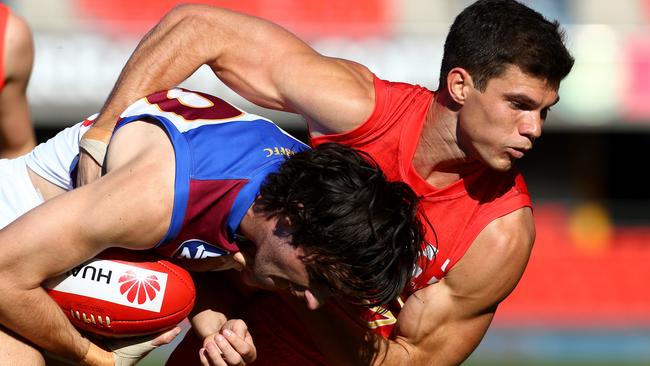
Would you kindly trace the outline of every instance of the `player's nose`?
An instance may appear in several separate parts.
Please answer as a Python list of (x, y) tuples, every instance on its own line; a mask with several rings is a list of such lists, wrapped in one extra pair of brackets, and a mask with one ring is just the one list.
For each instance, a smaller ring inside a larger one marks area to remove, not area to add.
[(542, 133), (543, 119), (540, 114), (531, 111), (530, 115), (520, 124), (519, 129), (520, 134), (529, 138), (531, 142), (540, 137)]

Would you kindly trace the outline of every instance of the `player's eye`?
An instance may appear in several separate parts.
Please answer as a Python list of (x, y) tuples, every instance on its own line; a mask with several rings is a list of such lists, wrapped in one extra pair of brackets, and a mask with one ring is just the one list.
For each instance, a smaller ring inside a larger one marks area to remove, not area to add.
[(531, 109), (532, 108), (528, 105), (524, 103), (515, 100), (511, 100), (510, 103), (512, 108), (518, 110), (524, 110), (526, 111)]

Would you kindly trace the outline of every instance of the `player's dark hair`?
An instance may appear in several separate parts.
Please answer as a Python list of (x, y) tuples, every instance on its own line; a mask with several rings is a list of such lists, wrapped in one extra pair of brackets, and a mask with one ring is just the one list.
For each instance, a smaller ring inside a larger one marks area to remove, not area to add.
[(312, 280), (326, 283), (332, 290), (356, 303), (371, 306), (387, 304), (399, 296), (413, 273), (424, 236), (419, 213), (419, 199), (409, 186), (402, 182), (389, 182), (378, 166), (367, 154), (339, 144), (329, 143), (294, 155), (285, 162), (277, 173), (270, 174), (261, 188), (260, 197), (256, 203), (256, 209), (271, 217), (284, 215), (289, 219), (293, 245), (305, 248), (304, 260)]
[(440, 89), (446, 88), (446, 82), (449, 71), (456, 67), (465, 68), (470, 74), (477, 90), (484, 91), (490, 79), (502, 75), (508, 65), (516, 65), (524, 72), (533, 76), (547, 80), (551, 85), (559, 86), (560, 81), (571, 71), (574, 61), (564, 43), (564, 34), (557, 21), (550, 22), (539, 13), (513, 0), (480, 0), (462, 11), (456, 18), (450, 29), (445, 43), (440, 75)]

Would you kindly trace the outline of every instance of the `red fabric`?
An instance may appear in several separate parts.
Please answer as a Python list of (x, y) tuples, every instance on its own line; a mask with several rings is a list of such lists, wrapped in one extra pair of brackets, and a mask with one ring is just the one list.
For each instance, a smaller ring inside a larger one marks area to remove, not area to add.
[(4, 58), (4, 49), (6, 28), (9, 14), (11, 10), (4, 4), (0, 2), (0, 92), (4, 87), (5, 80), (4, 65), (5, 65)]
[[(426, 241), (438, 249), (433, 260), (427, 260), (427, 268), (412, 281), (409, 291), (415, 291), (441, 279), (459, 261), (481, 230), (490, 222), (519, 208), (531, 205), (526, 185), (520, 173), (515, 170), (508, 173), (499, 173), (486, 168), (476, 170), (449, 186), (438, 188), (432, 186), (419, 176), (411, 164), (428, 109), (434, 97), (434, 93), (422, 87), (403, 83), (393, 83), (375, 78), (376, 107), (369, 120), (354, 130), (341, 134), (316, 137), (311, 140), (314, 146), (327, 142), (342, 143), (367, 152), (376, 160), (390, 179), (403, 181), (409, 184), (418, 194), (423, 196), (422, 206), (435, 231), (428, 230)], [(428, 246), (423, 242), (423, 250)]]
[[(367, 152), (378, 162), (390, 179), (404, 181), (411, 185), (417, 193), (424, 196), (423, 207), (436, 232), (437, 242), (432, 232), (428, 232), (427, 241), (437, 248), (437, 255), (431, 260), (425, 257), (428, 265), (411, 283), (403, 297), (408, 297), (412, 292), (440, 279), (459, 261), (480, 231), (491, 221), (520, 208), (531, 205), (530, 197), (522, 177), (517, 171), (504, 174), (485, 169), (478, 170), (449, 186), (438, 189), (429, 185), (414, 170), (411, 163), (424, 121), (434, 93), (422, 87), (401, 83), (392, 83), (375, 78), (376, 107), (369, 120), (354, 130), (346, 133), (319, 137), (312, 140), (313, 146), (328, 142), (342, 143)], [(321, 365), (323, 360), (302, 327), (273, 294), (265, 294), (248, 304), (247, 314), (244, 319), (248, 322), (261, 358), (255, 365), (277, 365), (289, 360), (295, 361), (300, 357), (299, 365)], [(359, 308), (360, 321), (384, 337), (391, 337), (397, 317), (403, 303), (397, 300), (383, 313)], [(424, 253), (433, 253), (434, 249), (423, 242)]]
[[(256, 347), (258, 357), (254, 364), (256, 366), (324, 366), (325, 362), (322, 355), (317, 349), (315, 344), (311, 341), (302, 325), (293, 315), (290, 308), (276, 295), (264, 292), (256, 294), (244, 304), (239, 315), (246, 322)], [(180, 344), (173, 352), (167, 361), (166, 366), (180, 366), (197, 364), (198, 352), (202, 345), (203, 340), (199, 339), (191, 329)]]
[[(530, 206), (530, 198), (522, 176), (516, 171), (504, 174), (485, 169), (475, 171), (450, 186), (438, 189), (431, 186), (418, 176), (411, 164), (428, 109), (433, 99), (433, 92), (418, 86), (375, 79), (376, 107), (369, 120), (354, 130), (346, 133), (319, 137), (312, 140), (313, 146), (328, 142), (342, 143), (367, 152), (377, 161), (390, 179), (406, 181), (423, 197), (423, 207), (436, 232), (428, 232), (427, 243), (423, 243), (423, 259), (429, 263), (413, 280), (405, 293), (404, 298), (414, 291), (442, 279), (464, 254), (480, 231), (491, 221), (522, 207)], [(276, 295), (269, 293), (261, 293), (252, 301), (248, 302), (242, 310), (242, 317), (247, 323), (255, 341), (260, 358), (256, 361), (255, 365), (324, 365), (324, 360), (302, 325)], [(378, 312), (360, 308), (358, 322), (364, 323), (380, 335), (388, 338), (392, 333), (402, 302), (397, 300), (386, 312)], [(437, 254), (429, 259), (425, 254), (431, 254), (437, 250)]]
[[(205, 241), (207, 245), (218, 247), (232, 253), (238, 252), (239, 248), (228, 235), (228, 231), (225, 224), (231, 211), (224, 208), (231, 208), (238, 193), (247, 182), (239, 179), (225, 180), (199, 180), (191, 179), (189, 183), (189, 194), (186, 209), (180, 231), (169, 240), (156, 248), (156, 252), (169, 257), (176, 257), (178, 251), (186, 241), (195, 240)], [(214, 224), (222, 223), (221, 227)]]

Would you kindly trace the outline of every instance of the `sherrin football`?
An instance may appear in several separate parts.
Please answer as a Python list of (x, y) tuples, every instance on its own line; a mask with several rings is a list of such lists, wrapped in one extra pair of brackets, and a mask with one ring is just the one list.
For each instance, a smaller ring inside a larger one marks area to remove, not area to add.
[(180, 322), (188, 315), (194, 304), (195, 298), (195, 288), (190, 274), (184, 269), (152, 253), (113, 248), (103, 252), (87, 262), (61, 275), (46, 281), (43, 286), (50, 296), (63, 310), (72, 323), (82, 330), (98, 335), (113, 337), (135, 336), (160, 332), (171, 328)]

